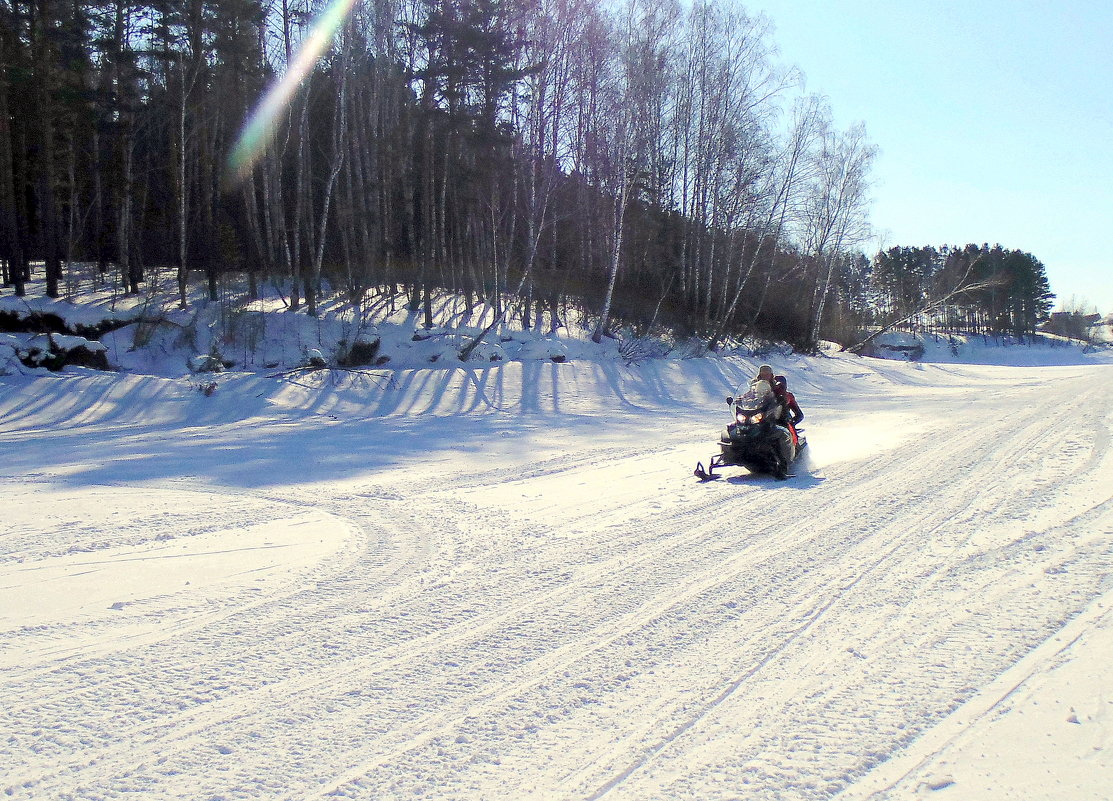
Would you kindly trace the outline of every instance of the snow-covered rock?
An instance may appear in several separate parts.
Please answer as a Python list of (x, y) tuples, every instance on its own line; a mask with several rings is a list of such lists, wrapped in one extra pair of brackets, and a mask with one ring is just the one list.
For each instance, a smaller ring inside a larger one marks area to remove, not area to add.
[(481, 341), (472, 351), (469, 357), (469, 361), (474, 362), (503, 362), (508, 358), (505, 350), (501, 344)]
[(100, 370), (109, 370), (110, 366), (106, 354), (106, 348), (102, 343), (88, 340), (79, 336), (56, 334), (43, 334), (25, 337), (22, 342), (13, 346), (16, 356), (21, 363), (30, 368), (43, 367), (56, 372), (68, 366), (87, 367)]
[(320, 368), (326, 367), (328, 363), (322, 351), (318, 348), (307, 348), (304, 355), (301, 366), (305, 367)]
[(550, 338), (543, 338), (524, 342), (516, 354), (516, 358), (523, 361), (534, 360), (551, 360), (555, 362), (565, 362), (568, 358), (569, 347), (561, 340)]
[(225, 368), (223, 363), (219, 356), (212, 354), (199, 354), (191, 357), (188, 361), (189, 370), (193, 373), (203, 373), (222, 372)]

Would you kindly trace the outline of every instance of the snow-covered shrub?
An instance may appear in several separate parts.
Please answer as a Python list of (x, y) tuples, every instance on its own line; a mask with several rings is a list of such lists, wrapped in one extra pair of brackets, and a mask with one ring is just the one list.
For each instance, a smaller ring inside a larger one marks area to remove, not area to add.
[(10, 334), (0, 333), (0, 376), (9, 375), (19, 370), (20, 361), (18, 355), (20, 344), (19, 338)]
[(412, 336), (412, 342), (420, 342), (446, 336), (448, 332), (445, 328), (439, 326), (435, 326), (431, 328), (416, 330)]
[(107, 359), (106, 348), (102, 343), (94, 342), (76, 336), (47, 334), (44, 340), (37, 338), (23, 348), (17, 349), (16, 355), (23, 364), (29, 367), (43, 367), (57, 372), (67, 366), (79, 366), (108, 371), (110, 367)]
[(26, 330), (25, 315), (21, 315), (18, 311), (10, 309), (0, 309), (0, 331), (5, 332), (21, 332)]
[(307, 348), (304, 352), (303, 362), (301, 366), (312, 368), (322, 368), (327, 367), (327, 361), (320, 349), (314, 348)]
[(447, 342), (438, 345), (429, 350), (428, 362), (433, 363), (451, 363), (459, 361), (459, 350), (456, 343), (452, 342)]
[(540, 360), (549, 359), (558, 363), (566, 361), (568, 356), (567, 346), (562, 342), (554, 339), (538, 339), (523, 344), (517, 355), (518, 360)]
[(214, 352), (209, 354), (201, 354), (191, 357), (188, 361), (189, 370), (194, 373), (199, 373), (222, 372), (225, 368), (224, 364), (219, 354)]
[(357, 367), (376, 363), (379, 355), (381, 340), (378, 336), (370, 340), (358, 340), (349, 346), (346, 340), (339, 340), (337, 350), (337, 363), (342, 366), (349, 367)]
[(907, 332), (891, 331), (878, 336), (866, 345), (861, 351), (861, 355), (879, 358), (914, 361), (919, 360), (925, 354), (925, 344), (917, 335)]
[(500, 344), (481, 341), (476, 346), (469, 355), (469, 361), (476, 362), (501, 362), (506, 360), (506, 352)]
[(627, 365), (638, 364), (651, 359), (663, 358), (671, 352), (672, 348), (669, 344), (659, 339), (651, 337), (636, 337), (638, 338), (623, 339), (618, 344), (618, 354)]
[(702, 358), (708, 355), (708, 347), (706, 341), (695, 337), (691, 337), (677, 345), (674, 350), (675, 354), (682, 359), (687, 359)]

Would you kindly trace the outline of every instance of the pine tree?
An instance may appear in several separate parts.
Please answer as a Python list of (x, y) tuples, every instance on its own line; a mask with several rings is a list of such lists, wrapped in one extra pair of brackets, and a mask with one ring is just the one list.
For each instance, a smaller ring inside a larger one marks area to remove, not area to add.
[(25, 42), (21, 36), (22, 22), (13, 3), (0, 2), (0, 259), (5, 262), (4, 281), (13, 284), (17, 296), (25, 296), (25, 283), (30, 279), (28, 267), (29, 258), (27, 235), (22, 188), (15, 166), (17, 161), (24, 164), (24, 157), (18, 132), (14, 128), (14, 101), (18, 102), (19, 84), (28, 71)]

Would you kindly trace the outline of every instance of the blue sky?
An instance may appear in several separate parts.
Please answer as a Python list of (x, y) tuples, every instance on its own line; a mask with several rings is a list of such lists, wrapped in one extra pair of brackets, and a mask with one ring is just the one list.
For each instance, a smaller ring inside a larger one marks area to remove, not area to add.
[(1113, 0), (966, 0), (873, 1), (854, 0), (748, 0), (747, 9), (771, 18), (782, 62), (797, 65), (805, 74), (807, 91), (828, 95), (839, 127), (861, 120), (880, 152), (875, 164), (872, 220), (881, 246), (989, 243), (1031, 252), (1045, 264), (1057, 305), (1076, 297), (1108, 314), (1113, 308)]

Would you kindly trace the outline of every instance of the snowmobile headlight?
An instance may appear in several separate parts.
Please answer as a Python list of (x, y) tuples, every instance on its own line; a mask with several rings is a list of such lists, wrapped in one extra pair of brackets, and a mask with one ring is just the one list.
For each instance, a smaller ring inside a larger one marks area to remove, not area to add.
[(743, 413), (739, 412), (740, 413), (736, 413), (736, 419), (738, 423), (744, 425), (749, 422), (749, 418)]
[(763, 413), (759, 412), (750, 417), (753, 424), (757, 424), (761, 422), (763, 418)]

